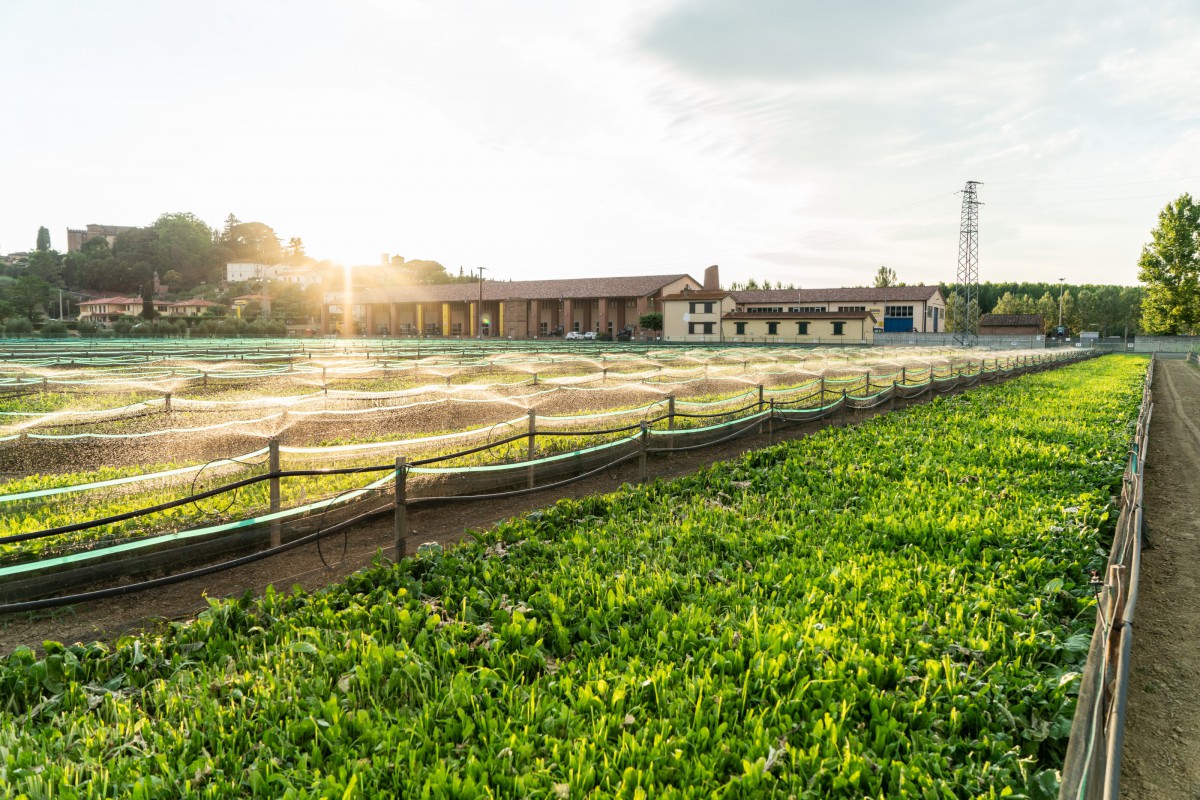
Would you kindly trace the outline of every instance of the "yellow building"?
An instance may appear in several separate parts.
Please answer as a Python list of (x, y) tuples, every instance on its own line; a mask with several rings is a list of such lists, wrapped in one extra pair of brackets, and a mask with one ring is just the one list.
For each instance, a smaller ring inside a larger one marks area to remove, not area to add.
[(664, 340), (684, 342), (872, 343), (876, 331), (901, 332), (943, 332), (945, 328), (945, 301), (938, 286), (868, 287), (823, 289), (717, 290), (710, 287), (698, 292), (687, 291), (663, 297)]

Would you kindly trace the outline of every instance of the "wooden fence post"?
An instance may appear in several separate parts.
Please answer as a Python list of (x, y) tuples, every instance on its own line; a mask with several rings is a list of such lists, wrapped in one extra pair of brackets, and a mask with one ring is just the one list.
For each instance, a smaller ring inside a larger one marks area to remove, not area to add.
[[(763, 384), (758, 384), (757, 412), (760, 413), (764, 410), (764, 388)], [(761, 418), (757, 426), (757, 435), (762, 435), (763, 423)]]
[(769, 402), (769, 411), (767, 419), (768, 429), (768, 444), (774, 444), (774, 425), (773, 425), (775, 413), (775, 401), (773, 397)]
[(667, 445), (668, 449), (673, 449), (674, 442), (675, 420), (675, 397), (672, 393), (668, 398), (668, 424), (667, 428), (669, 432), (667, 439)]
[(166, 392), (164, 396), (164, 413), (171, 413), (171, 404), (172, 392)]
[(527, 460), (531, 462), (527, 472), (527, 484), (528, 488), (533, 488), (535, 484), (535, 468), (532, 463), (536, 458), (536, 411), (530, 408), (528, 416)]
[(396, 553), (395, 557), (396, 561), (409, 554), (407, 546), (408, 533), (407, 518), (407, 504), (406, 483), (408, 468), (405, 456), (397, 456), (395, 463), (395, 495), (393, 525), (394, 541)]
[(640, 424), (640, 451), (639, 456), (638, 479), (639, 483), (645, 483), (647, 475), (647, 453), (649, 434), (648, 424), (643, 419)]
[[(280, 479), (278, 475), (280, 468), (280, 456), (279, 441), (278, 437), (272, 437), (268, 443), (268, 469), (272, 476), (269, 481), (270, 513), (277, 513), (280, 509), (281, 502)], [(271, 522), (271, 547), (277, 547), (281, 545), (281, 524), (277, 519)]]

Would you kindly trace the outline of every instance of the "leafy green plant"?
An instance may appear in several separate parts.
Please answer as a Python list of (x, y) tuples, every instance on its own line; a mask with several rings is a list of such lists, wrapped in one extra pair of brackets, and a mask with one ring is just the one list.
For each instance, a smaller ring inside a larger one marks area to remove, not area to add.
[(1131, 357), (1108, 357), (947, 398), (751, 454), (687, 477), (554, 506), (505, 523), (448, 552), (430, 546), (396, 565), (382, 564), (316, 594), (267, 592), (261, 600), (216, 601), (199, 617), (151, 638), (124, 638), (113, 645), (46, 645), (44, 656), (19, 648), (0, 668), (0, 765), (7, 789), (18, 795), (276, 797), (1053, 797), (1094, 610), (1086, 571), (1101, 562), (1146, 362)]

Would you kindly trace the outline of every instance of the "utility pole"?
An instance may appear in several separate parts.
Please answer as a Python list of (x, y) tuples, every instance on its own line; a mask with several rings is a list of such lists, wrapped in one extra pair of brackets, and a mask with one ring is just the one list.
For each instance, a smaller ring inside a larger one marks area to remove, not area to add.
[(964, 187), (961, 215), (957, 287), (961, 302), (954, 309), (954, 339), (959, 346), (968, 347), (975, 345), (977, 340), (977, 332), (974, 327), (978, 320), (972, 320), (971, 307), (972, 300), (978, 305), (980, 291), (979, 287), (978, 248), (979, 227), (978, 208), (981, 203), (977, 200), (976, 188), (981, 182), (968, 181)]
[(476, 325), (476, 334), (481, 340), (483, 335), (483, 273), (487, 268), (480, 266), (479, 270), (478, 303)]

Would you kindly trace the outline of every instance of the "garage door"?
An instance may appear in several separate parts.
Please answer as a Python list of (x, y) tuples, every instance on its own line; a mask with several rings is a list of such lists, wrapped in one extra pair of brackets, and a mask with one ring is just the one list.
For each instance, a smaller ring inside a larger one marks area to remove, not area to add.
[(885, 317), (884, 322), (884, 332), (909, 332), (913, 327), (913, 321), (912, 317)]

